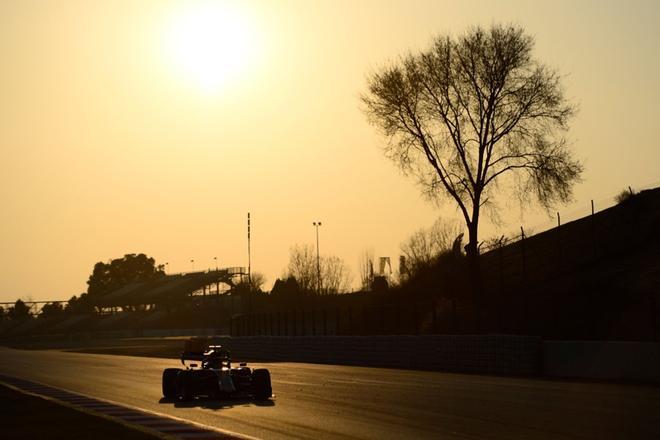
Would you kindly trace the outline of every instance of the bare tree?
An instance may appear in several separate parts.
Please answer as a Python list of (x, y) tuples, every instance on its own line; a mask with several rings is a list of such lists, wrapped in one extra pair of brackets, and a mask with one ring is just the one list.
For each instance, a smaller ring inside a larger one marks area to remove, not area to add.
[(266, 282), (266, 278), (262, 273), (253, 271), (250, 275), (250, 287), (251, 291), (261, 291), (263, 286)]
[(619, 193), (617, 195), (615, 198), (616, 203), (618, 204), (622, 204), (632, 199), (636, 194), (636, 192), (629, 186), (628, 188), (623, 190)]
[[(311, 293), (316, 291), (317, 275), (317, 262), (315, 248), (311, 245), (296, 245), (291, 248), (289, 264), (282, 278), (294, 277), (303, 292)], [(342, 259), (335, 256), (320, 256), (321, 280), (320, 292), (326, 294), (346, 292), (350, 287), (352, 277), (349, 269)]]
[(430, 266), (435, 258), (443, 252), (451, 250), (453, 242), (461, 232), (461, 228), (456, 221), (446, 220), (439, 218), (428, 228), (422, 228), (413, 233), (401, 246), (402, 253), (405, 258), (405, 263), (407, 274), (400, 274), (404, 276), (413, 274), (422, 268)]
[(478, 253), (478, 232), (481, 210), (487, 204), (492, 206), (498, 188), (513, 187), (522, 201), (528, 201), (531, 196), (547, 209), (555, 203), (570, 201), (574, 184), (578, 182), (583, 168), (568, 148), (564, 135), (575, 109), (565, 98), (558, 73), (531, 57), (535, 41), (520, 27), (494, 25), (487, 30), (477, 26), (458, 38), (438, 36), (430, 50), (403, 57), (400, 61), (368, 76), (368, 92), (361, 97), (371, 123), (382, 129), (389, 142), (385, 150), (388, 157), (397, 162), (405, 172), (415, 176), (426, 194), (432, 198), (444, 196), (455, 202), (463, 217), (468, 231), (467, 254), (475, 257)]
[(282, 278), (294, 277), (298, 283), (301, 290), (307, 292), (313, 290), (316, 285), (317, 279), (317, 263), (315, 250), (312, 245), (294, 245), (291, 249), (289, 262), (285, 276)]
[(374, 270), (373, 266), (374, 262), (374, 249), (365, 249), (360, 255), (359, 260), (359, 264), (361, 287), (364, 290), (370, 290), (373, 282), (374, 274)]
[(321, 260), (321, 294), (331, 294), (344, 293), (349, 291), (352, 280), (352, 276), (348, 267), (343, 260), (335, 256), (324, 256)]

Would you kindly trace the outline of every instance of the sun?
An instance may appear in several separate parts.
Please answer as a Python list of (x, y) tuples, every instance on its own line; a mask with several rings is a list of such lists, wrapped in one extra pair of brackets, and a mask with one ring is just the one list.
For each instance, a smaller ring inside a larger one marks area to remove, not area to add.
[(205, 3), (187, 7), (173, 16), (166, 30), (166, 54), (176, 73), (186, 81), (192, 81), (204, 91), (215, 92), (232, 80), (238, 77), (248, 69), (255, 56), (256, 49), (255, 32), (245, 14), (238, 9), (230, 7), (226, 4), (210, 4)]

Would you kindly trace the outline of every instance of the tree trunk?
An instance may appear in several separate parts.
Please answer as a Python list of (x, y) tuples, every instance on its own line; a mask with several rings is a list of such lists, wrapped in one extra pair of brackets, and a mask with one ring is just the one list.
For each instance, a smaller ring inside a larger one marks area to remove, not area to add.
[(466, 249), (470, 281), (472, 308), (472, 327), (476, 333), (480, 332), (482, 328), (480, 321), (481, 303), (483, 286), (482, 281), (479, 255), (478, 248), (479, 205), (479, 201), (476, 201), (471, 222), (468, 227), (469, 239)]
[(478, 255), (478, 224), (473, 220), (468, 227), (468, 242), (465, 248), (468, 258)]

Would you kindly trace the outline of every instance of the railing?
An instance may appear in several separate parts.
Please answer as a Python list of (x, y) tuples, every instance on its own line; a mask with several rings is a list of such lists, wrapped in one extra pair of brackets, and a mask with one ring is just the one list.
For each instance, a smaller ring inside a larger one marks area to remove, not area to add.
[[(552, 213), (553, 219), (545, 222), (532, 225), (526, 225), (522, 224), (517, 230), (502, 235), (498, 237), (493, 237), (481, 242), (479, 246), (480, 255), (488, 252), (520, 241), (560, 227), (573, 221), (582, 219), (598, 213), (617, 205), (616, 197), (608, 197), (595, 200), (591, 200), (590, 203), (582, 208), (572, 210), (568, 212), (563, 212), (557, 211)], [(660, 187), (660, 181), (641, 187), (632, 189), (635, 195), (643, 191), (650, 190)]]

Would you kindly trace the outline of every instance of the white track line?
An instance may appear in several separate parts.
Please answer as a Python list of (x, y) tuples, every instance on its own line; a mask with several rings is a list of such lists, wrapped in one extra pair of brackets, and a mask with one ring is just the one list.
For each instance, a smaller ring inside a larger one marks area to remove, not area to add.
[[(89, 412), (140, 430), (146, 430), (161, 437), (186, 439), (191, 438), (226, 439), (257, 440), (256, 438), (213, 427), (165, 414), (104, 399), (92, 397), (87, 395), (48, 385), (9, 376), (0, 375), (0, 383), (18, 391), (50, 400), (85, 412)], [(179, 435), (175, 431), (180, 431)]]

